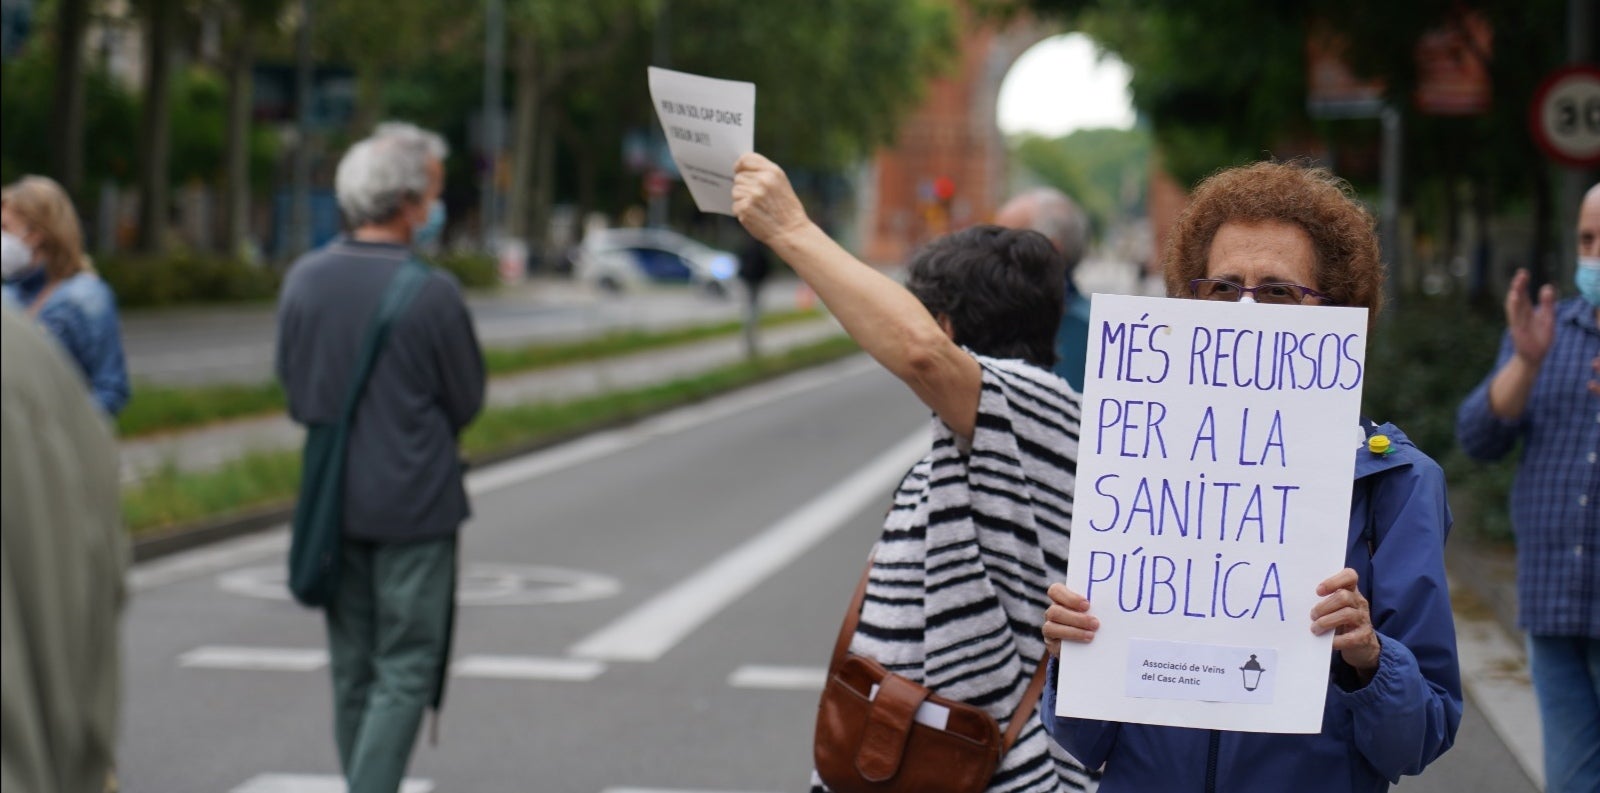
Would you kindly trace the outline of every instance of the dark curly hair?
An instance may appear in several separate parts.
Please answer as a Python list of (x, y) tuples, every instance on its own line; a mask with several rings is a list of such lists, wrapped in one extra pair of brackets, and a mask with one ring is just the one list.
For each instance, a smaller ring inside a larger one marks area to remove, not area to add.
[(1054, 246), (1038, 232), (983, 225), (959, 231), (933, 241), (917, 253), (909, 268), (907, 287), (935, 317), (948, 316), (954, 329), (954, 341), (981, 356), (1020, 360), (1049, 370), (1056, 361), (1054, 339), (1063, 311), (1066, 263)]
[(1297, 226), (1309, 235), (1315, 252), (1318, 289), (1331, 296), (1336, 305), (1369, 308), (1369, 324), (1375, 320), (1381, 307), (1384, 275), (1372, 214), (1354, 199), (1350, 185), (1326, 169), (1299, 163), (1260, 162), (1216, 172), (1196, 186), (1187, 209), (1182, 212), (1163, 252), (1163, 267), (1169, 296), (1187, 296), (1189, 280), (1205, 277), (1210, 249), (1217, 230), (1228, 222), (1256, 223), (1277, 222)]

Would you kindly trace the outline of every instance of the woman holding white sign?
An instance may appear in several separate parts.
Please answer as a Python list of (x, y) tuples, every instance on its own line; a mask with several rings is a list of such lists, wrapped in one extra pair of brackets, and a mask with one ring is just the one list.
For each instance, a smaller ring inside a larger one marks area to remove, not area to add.
[[(1392, 425), (1368, 426), (1355, 458), (1353, 496), (1343, 568), (1317, 586), (1318, 603), (1303, 619), (1314, 634), (1334, 633), (1321, 733), (1300, 735), (1210, 730), (1056, 717), (1054, 675), (1040, 710), (1049, 733), (1088, 767), (1104, 766), (1103, 793), (1190, 791), (1243, 793), (1383, 791), (1403, 775), (1417, 774), (1452, 745), (1463, 708), (1442, 546), (1451, 523), (1441, 469)], [(1272, 162), (1220, 171), (1199, 185), (1167, 244), (1165, 267), (1169, 295), (1214, 301), (1367, 307), (1370, 323), (1380, 307), (1383, 276), (1371, 215), (1350, 197), (1347, 185), (1327, 171)], [(1063, 584), (1055, 583), (1042, 632), (1054, 656), (1063, 641), (1091, 643), (1101, 624), (1091, 603)]]
[[(738, 161), (733, 191), (734, 213), (748, 230), (794, 267), (864, 350), (907, 384), (934, 413), (932, 449), (902, 480), (872, 559), (856, 630), (847, 636), (849, 654), (872, 660), (902, 679), (873, 687), (875, 728), (899, 737), (877, 742), (898, 753), (907, 751), (905, 718), (876, 693), (923, 687), (933, 694), (983, 710), (1003, 732), (1015, 726), (1014, 743), (1001, 744), (998, 766), (974, 785), (992, 791), (1082, 791), (1094, 782), (1031, 718), (1045, 643), (1034, 629), (1048, 605), (1044, 588), (1065, 573), (1078, 433), (1079, 395), (1050, 371), (1064, 291), (1064, 261), (1046, 238), (1034, 232), (983, 226), (948, 235), (916, 254), (905, 288), (849, 254), (810, 221), (782, 170), (761, 155), (747, 154)], [(849, 787), (844, 776), (813, 777), (813, 790)], [(917, 724), (939, 723), (914, 702)], [(928, 754), (926, 767), (949, 761), (948, 755)]]

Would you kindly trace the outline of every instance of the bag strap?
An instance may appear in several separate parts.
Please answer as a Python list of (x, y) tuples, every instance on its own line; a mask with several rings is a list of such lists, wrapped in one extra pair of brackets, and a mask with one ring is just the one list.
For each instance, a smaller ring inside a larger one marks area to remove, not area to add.
[[(1008, 723), (1000, 749), (1002, 757), (1010, 750), (1019, 736), (1023, 726), (1031, 717), (1042, 694), (1048, 671), (1048, 657), (1043, 657), (1040, 661), (1030, 682)], [(839, 668), (848, 654), (848, 648), (857, 627), (875, 555), (870, 555), (866, 567), (856, 588), (836, 642), (829, 668), (830, 676)]]
[(1049, 664), (1048, 655), (1042, 657), (1032, 678), (1008, 725), (1001, 748), (1002, 756), (1009, 751), (1019, 736), (1024, 725), (1030, 720), (1039, 701), (1047, 678)]
[(341, 422), (347, 424), (352, 420), (355, 411), (393, 321), (408, 307), (428, 275), (428, 268), (415, 258), (408, 258), (391, 279), (382, 297), (378, 308), (365, 333), (354, 373), (341, 412)]

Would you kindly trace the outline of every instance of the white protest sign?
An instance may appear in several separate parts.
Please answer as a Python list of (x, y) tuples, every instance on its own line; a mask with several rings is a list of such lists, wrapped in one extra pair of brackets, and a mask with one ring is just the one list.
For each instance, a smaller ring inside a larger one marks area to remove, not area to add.
[(1317, 585), (1344, 567), (1355, 460), (1360, 401), (1365, 372), (1366, 310), (1095, 295), (1092, 303), (1071, 547), (1066, 584), (1087, 598), (1101, 625), (1092, 644), (1062, 643), (1057, 714), (1123, 722), (1255, 732), (1319, 733), (1329, 673), (1332, 635), (1316, 636), (1310, 630)]
[(672, 155), (700, 211), (732, 215), (732, 187), (735, 164), (740, 156), (753, 151), (755, 84), (710, 78), (649, 66), (648, 75), (650, 93)]

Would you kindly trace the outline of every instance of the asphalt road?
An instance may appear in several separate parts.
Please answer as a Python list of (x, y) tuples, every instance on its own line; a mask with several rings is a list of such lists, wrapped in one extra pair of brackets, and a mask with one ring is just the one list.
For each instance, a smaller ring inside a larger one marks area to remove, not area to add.
[[(471, 296), (468, 301), (483, 345), (503, 346), (590, 336), (621, 328), (656, 328), (740, 318), (743, 305), (736, 286), (732, 297), (719, 298), (685, 288), (663, 288), (611, 296), (562, 280), (542, 280), (488, 294)], [(123, 318), (124, 343), (130, 374), (137, 381), (170, 384), (190, 384), (223, 382), (256, 383), (271, 380), (276, 322), (271, 305), (253, 305), (132, 312)], [(796, 281), (770, 283), (762, 292), (762, 304), (771, 311), (795, 306)]]
[[(476, 515), (463, 534), (464, 581), (453, 676), (436, 749), (423, 741), (413, 760), (409, 793), (523, 791), (590, 793), (793, 791), (806, 788), (817, 686), (840, 619), (895, 482), (926, 442), (927, 411), (900, 385), (859, 356), (619, 431), (476, 472), (471, 479)], [(126, 692), (119, 778), (129, 793), (262, 793), (339, 791), (321, 619), (281, 598), (282, 530), (139, 566), (124, 624)], [(1400, 790), (1505, 793), (1533, 790), (1477, 711), (1470, 710), (1456, 748), (1428, 774)]]

